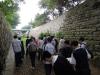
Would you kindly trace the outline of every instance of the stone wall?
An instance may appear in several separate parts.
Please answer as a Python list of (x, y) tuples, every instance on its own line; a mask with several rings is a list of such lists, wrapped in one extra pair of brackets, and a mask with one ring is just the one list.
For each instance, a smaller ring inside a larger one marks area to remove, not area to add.
[(82, 3), (84, 4), (79, 5), (72, 9), (71, 9), (67, 12), (61, 16), (54, 20), (48, 23), (41, 26), (35, 28), (30, 31), (30, 37), (31, 35), (34, 36), (40, 36), (38, 35), (42, 32), (46, 32), (48, 31), (52, 33), (55, 33), (59, 31), (62, 31), (65, 37), (69, 39), (80, 39), (78, 38), (82, 36), (85, 37), (87, 41), (91, 47), (89, 48), (94, 49), (96, 50), (94, 51), (98, 51), (100, 47), (100, 0), (86, 0), (86, 2)]
[[(98, 56), (100, 56), (100, 0), (87, 0), (87, 1), (80, 5), (75, 7), (75, 8), (72, 9), (67, 12), (66, 15), (65, 21), (63, 27), (61, 27), (62, 32), (63, 30), (64, 36), (68, 39), (74, 40), (76, 39), (80, 39), (78, 38), (82, 36), (86, 38), (86, 40), (88, 43), (90, 50), (94, 51), (94, 54)], [(100, 62), (99, 60), (98, 62)]]
[(51, 22), (41, 26), (33, 29), (30, 31), (30, 35), (37, 36), (42, 32), (50, 31), (51, 32), (55, 33), (59, 31), (63, 32), (64, 35), (66, 39), (76, 40), (80, 39), (78, 38), (83, 36), (84, 37), (85, 37), (87, 42), (89, 46), (89, 49), (93, 51), (94, 55), (97, 56), (96, 61), (97, 63), (100, 62), (100, 61), (97, 60), (100, 60), (100, 0), (86, 0), (85, 2), (80, 5), (77, 6), (71, 9), (62, 16), (57, 19), (56, 18), (53, 22), (52, 20)]
[(0, 75), (2, 75), (2, 70), (3, 70), (5, 66), (5, 62), (8, 52), (9, 48), (10, 48), (12, 36), (10, 30), (10, 29), (7, 22), (6, 22), (4, 17), (2, 13), (0, 11)]
[(63, 14), (63, 15), (48, 23), (35, 28), (30, 31), (30, 36), (33, 36), (38, 37), (40, 33), (44, 32), (42, 33), (47, 32), (49, 31), (51, 33), (56, 33), (61, 29), (59, 28), (63, 25), (64, 17), (65, 19), (65, 14)]

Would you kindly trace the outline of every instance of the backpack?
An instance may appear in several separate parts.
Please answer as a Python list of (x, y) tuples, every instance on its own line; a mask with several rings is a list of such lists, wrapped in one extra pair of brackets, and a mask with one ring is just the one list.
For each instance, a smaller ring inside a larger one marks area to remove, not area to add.
[(28, 51), (30, 52), (38, 50), (37, 49), (36, 43), (35, 45), (33, 42), (31, 42), (28, 47)]

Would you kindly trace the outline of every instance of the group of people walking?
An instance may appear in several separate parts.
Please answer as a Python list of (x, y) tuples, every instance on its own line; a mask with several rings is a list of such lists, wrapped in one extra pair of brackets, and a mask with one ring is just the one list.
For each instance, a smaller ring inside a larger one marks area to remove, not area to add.
[[(91, 75), (90, 69), (89, 66), (89, 59), (93, 57), (92, 53), (89, 51), (88, 51), (86, 43), (84, 40), (84, 39), (82, 36), (77, 42), (76, 40), (72, 41), (67, 40), (62, 37), (59, 41), (53, 36), (49, 36), (51, 35), (48, 36), (43, 38), (35, 39), (35, 37), (27, 38), (26, 43), (26, 56), (29, 55), (31, 60), (32, 68), (34, 70), (36, 66), (35, 65), (35, 60), (37, 52), (38, 54), (38, 60), (44, 64), (45, 75), (51, 75), (52, 71), (54, 70), (55, 75)], [(12, 45), (15, 53), (15, 57), (16, 65), (17, 67), (19, 63), (20, 65), (21, 59), (19, 58), (22, 58), (25, 52), (23, 51), (21, 47), (22, 47), (22, 44), (20, 40), (16, 39), (16, 36), (14, 36), (14, 41), (13, 39)]]

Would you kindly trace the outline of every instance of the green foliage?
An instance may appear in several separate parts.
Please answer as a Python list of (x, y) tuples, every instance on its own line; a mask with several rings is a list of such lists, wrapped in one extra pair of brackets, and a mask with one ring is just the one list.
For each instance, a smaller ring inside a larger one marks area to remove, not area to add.
[(43, 8), (52, 9), (56, 8), (57, 2), (57, 0), (41, 0), (40, 3), (41, 7)]
[(2, 0), (4, 1), (0, 1), (0, 11), (2, 11), (5, 16), (6, 19), (12, 27), (13, 29), (19, 22), (19, 15), (17, 14), (18, 8), (19, 10), (18, 5), (18, 1), (22, 1), (20, 0)]
[(19, 15), (16, 13), (12, 13), (14, 14), (7, 14), (5, 17), (7, 21), (8, 21), (12, 28), (15, 28), (18, 23), (19, 25)]
[(58, 32), (57, 34), (56, 32), (56, 37), (59, 38), (63, 37), (64, 36), (62, 32)]
[(40, 7), (43, 8), (48, 9), (46, 10), (51, 10), (53, 13), (54, 9), (58, 9), (59, 13), (59, 15), (62, 14), (63, 10), (63, 6), (64, 7), (67, 9), (71, 8), (80, 3), (81, 3), (82, 0), (41, 0), (40, 3)]
[(41, 33), (39, 36), (40, 39), (42, 39), (46, 36), (45, 33)]
[(52, 34), (48, 31), (44, 33), (42, 32), (39, 36), (39, 38), (42, 39), (47, 36)]
[(46, 13), (42, 13), (44, 14), (37, 14), (35, 19), (34, 22), (32, 22), (29, 24), (33, 26), (33, 28), (41, 25), (44, 24), (49, 20)]

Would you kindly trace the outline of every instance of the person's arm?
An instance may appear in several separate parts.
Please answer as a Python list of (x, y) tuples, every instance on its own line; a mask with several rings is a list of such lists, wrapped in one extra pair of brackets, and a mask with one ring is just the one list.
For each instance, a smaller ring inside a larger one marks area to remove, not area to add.
[(46, 52), (48, 50), (48, 46), (46, 45), (44, 49)]
[(73, 67), (75, 71), (76, 62), (75, 57), (74, 59), (73, 53), (70, 58), (66, 58)]
[(28, 44), (28, 39), (26, 39), (26, 48)]
[(76, 61), (73, 55), (73, 53), (70, 58), (66, 58), (69, 62), (70, 64), (75, 65), (76, 65)]
[(15, 54), (14, 45), (12, 41), (12, 47)]
[(27, 45), (26, 56), (29, 54), (29, 48), (30, 44)]

